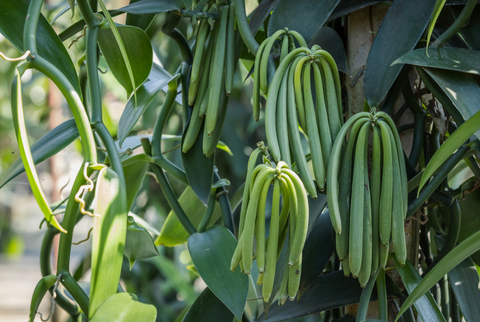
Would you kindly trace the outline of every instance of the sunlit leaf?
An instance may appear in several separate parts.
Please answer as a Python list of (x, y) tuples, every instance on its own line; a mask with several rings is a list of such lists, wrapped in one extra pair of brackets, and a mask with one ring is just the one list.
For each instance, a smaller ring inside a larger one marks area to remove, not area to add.
[(155, 306), (139, 302), (136, 295), (128, 293), (117, 293), (108, 298), (98, 309), (96, 313), (91, 317), (90, 322), (102, 322), (106, 321), (127, 322), (135, 321), (144, 322), (152, 322), (156, 321), (157, 312)]
[(96, 204), (94, 208), (94, 213), (99, 215), (99, 217), (95, 217), (92, 241), (92, 251), (91, 286), (89, 308), (89, 317), (91, 318), (103, 303), (113, 295), (117, 293), (117, 289), (120, 277), (122, 263), (125, 244), (127, 223), (127, 199), (125, 187), (116, 173), (106, 166), (99, 172), (96, 184)]

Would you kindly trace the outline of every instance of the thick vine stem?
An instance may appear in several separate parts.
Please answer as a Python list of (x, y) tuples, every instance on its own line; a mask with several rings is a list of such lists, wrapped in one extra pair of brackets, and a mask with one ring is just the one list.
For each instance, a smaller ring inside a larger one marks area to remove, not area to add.
[(250, 30), (246, 15), (245, 0), (233, 0), (234, 3), (236, 15), (237, 27), (244, 42), (247, 47), (252, 54), (256, 55), (259, 45)]
[(151, 154), (154, 159), (156, 164), (181, 181), (187, 185), (189, 184), (186, 176), (184, 171), (168, 160), (163, 156), (161, 149), (161, 138), (165, 124), (166, 124), (168, 117), (175, 103), (175, 99), (177, 95), (177, 80), (173, 78), (168, 85), (168, 89), (162, 106), (159, 114), (156, 121), (152, 137), (151, 148)]
[[(43, 239), (40, 252), (40, 268), (42, 276), (44, 277), (52, 274), (50, 263), (50, 258), (53, 242), (54, 236), (60, 232), (52, 226), (48, 226)], [(70, 315), (74, 319), (79, 316), (81, 312), (79, 306), (75, 304), (70, 302), (67, 298), (64, 297), (62, 293), (57, 292), (57, 296), (55, 299), (56, 303)], [(50, 294), (53, 294), (53, 287), (49, 289)]]
[(207, 205), (207, 208), (203, 217), (198, 227), (198, 232), (200, 233), (205, 231), (211, 219), (214, 212), (216, 200), (216, 189), (211, 189), (211, 190)]
[(91, 164), (96, 164), (97, 158), (95, 141), (85, 109), (78, 94), (70, 83), (62, 73), (52, 64), (38, 55), (33, 59), (31, 61), (31, 66), (44, 74), (54, 82), (60, 90), (66, 99), (69, 105), (75, 120), (82, 142), (83, 152), (85, 161), (89, 162)]
[(425, 136), (425, 127), (426, 113), (419, 105), (414, 95), (410, 86), (409, 82), (405, 82), (402, 89), (402, 93), (409, 108), (413, 114), (415, 119), (414, 124), (414, 133), (413, 142), (409, 158), (410, 163), (414, 167), (416, 166), (420, 158), (423, 148), (423, 144)]
[[(235, 232), (235, 228), (233, 216), (230, 203), (228, 196), (228, 191), (223, 186), (216, 189), (216, 193), (215, 195), (219, 202), (221, 209), (223, 217), (224, 226), (228, 229), (236, 236)], [(214, 173), (214, 180), (219, 182), (220, 178), (216, 170)]]
[(190, 66), (193, 62), (193, 55), (190, 48), (188, 43), (184, 36), (179, 30), (175, 29), (181, 18), (181, 16), (171, 13), (170, 13), (165, 23), (161, 29), (163, 33), (171, 37), (175, 42), (179, 48), (184, 62), (187, 62)]
[(453, 24), (442, 34), (431, 44), (431, 47), (437, 47), (442, 46), (451, 38), (457, 34), (457, 33), (462, 27), (465, 23), (470, 17), (477, 3), (477, 0), (468, 0), (465, 5), (462, 11)]
[(179, 220), (184, 228), (190, 235), (196, 233), (197, 231), (185, 213), (183, 209), (179, 203), (177, 198), (162, 168), (155, 164), (151, 164), (151, 167), (164, 194), (167, 201), (176, 215)]
[(61, 234), (60, 238), (58, 254), (57, 261), (57, 274), (70, 274), (69, 270), (69, 266), (71, 251), (71, 247), (74, 229), (79, 211), (79, 204), (74, 200), (77, 192), (86, 182), (84, 177), (83, 168), (84, 166), (83, 163), (81, 168), (77, 175), (73, 185), (65, 211), (64, 218), (62, 222), (63, 227), (69, 232), (66, 234)]
[(62, 273), (61, 282), (68, 291), (76, 301), (82, 310), (85, 315), (88, 316), (89, 308), (89, 298), (74, 278), (68, 273)]

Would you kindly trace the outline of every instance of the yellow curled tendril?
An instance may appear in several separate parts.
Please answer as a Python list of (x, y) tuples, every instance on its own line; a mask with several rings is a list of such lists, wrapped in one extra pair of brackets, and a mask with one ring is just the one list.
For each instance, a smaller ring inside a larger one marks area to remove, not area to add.
[(8, 57), (4, 54), (1, 51), (0, 53), (0, 57), (7, 61), (12, 62), (21, 61), (25, 59), (29, 56), (32, 56), (29, 54), (31, 54), (29, 50), (27, 50), (23, 55), (17, 58), (12, 58)]
[(85, 161), (83, 174), (85, 179), (87, 182), (87, 184), (81, 186), (75, 196), (75, 201), (79, 203), (80, 205), (80, 212), (85, 215), (87, 215), (91, 217), (102, 217), (98, 214), (94, 214), (91, 212), (87, 210), (85, 210), (85, 202), (81, 197), (82, 194), (87, 190), (91, 192), (93, 190), (94, 186), (93, 182), (88, 176), (87, 171), (89, 164), (90, 163), (86, 162)]

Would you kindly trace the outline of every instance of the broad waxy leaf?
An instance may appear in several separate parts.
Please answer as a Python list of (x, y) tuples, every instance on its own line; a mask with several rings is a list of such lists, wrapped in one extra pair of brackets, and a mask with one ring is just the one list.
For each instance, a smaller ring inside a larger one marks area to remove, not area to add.
[(146, 162), (138, 162), (127, 166), (123, 168), (125, 179), (126, 190), (127, 196), (127, 210), (131, 209), (138, 192), (142, 184), (150, 164)]
[[(438, 69), (424, 68), (427, 72), (437, 83), (447, 95), (465, 120), (467, 120), (477, 113), (480, 109), (478, 103), (480, 100), (480, 88), (471, 75), (453, 71)], [(477, 138), (480, 138), (480, 130), (476, 134)]]
[(341, 0), (335, 8), (334, 10), (328, 19), (328, 21), (331, 21), (335, 19), (345, 15), (349, 13), (377, 3), (382, 2), (381, 0)]
[(92, 322), (102, 322), (106, 321), (127, 322), (135, 321), (144, 322), (152, 322), (156, 321), (157, 312), (155, 307), (152, 305), (139, 302), (136, 295), (128, 293), (117, 293), (108, 298), (98, 309), (97, 311), (89, 321)]
[[(189, 236), (188, 232), (183, 227), (174, 212), (170, 211), (158, 237), (155, 241), (156, 246), (162, 245), (170, 247), (182, 244), (186, 242)], [(179, 198), (179, 202), (190, 220), (195, 227), (198, 227), (205, 212), (206, 208), (198, 198), (190, 187), (187, 187)], [(243, 195), (243, 184), (242, 187), (237, 190), (230, 200), (232, 212), (238, 207), (241, 202)], [(209, 225), (211, 225), (217, 221), (221, 216), (221, 207), (217, 204), (216, 206)]]
[[(140, 15), (129, 13), (127, 13), (126, 21), (126, 25), (129, 25), (137, 27), (145, 31), (156, 16), (155, 14), (144, 14)], [(140, 0), (130, 0), (130, 4), (132, 4), (137, 2)]]
[(461, 309), (463, 315), (466, 321), (475, 321), (478, 317), (478, 310), (480, 307), (480, 290), (478, 289), (479, 281), (479, 275), (474, 264), (470, 258), (467, 258), (448, 273), (448, 280), (453, 291), (456, 299)]
[(286, 28), (299, 32), (305, 39), (308, 43), (323, 26), (339, 2), (341, 0), (326, 0), (322, 1), (314, 0), (299, 0), (295, 1), (285, 0), (279, 0), (270, 18), (268, 28), (268, 36), (270, 36), (278, 30)]
[(138, 89), (136, 93), (137, 97), (137, 102), (136, 107), (134, 97), (130, 98), (123, 112), (118, 125), (118, 136), (121, 146), (126, 138), (145, 111), (157, 95), (169, 82), (177, 77), (177, 75), (171, 76), (167, 71), (157, 64), (153, 63), (153, 65), (147, 79)]
[(324, 210), (327, 204), (327, 199), (326, 195), (320, 193), (316, 199), (314, 199), (309, 196), (308, 195), (309, 211), (309, 218), (308, 231), (307, 236), (309, 236), (315, 225), (317, 221), (317, 220)]
[(277, 4), (278, 0), (267, 0), (260, 2), (257, 8), (253, 12), (249, 22), (249, 28), (252, 34), (255, 35), (259, 29), (263, 24), (265, 20), (270, 14), (272, 10), (275, 6)]
[[(203, 204), (207, 206), (212, 187), (214, 166), (214, 154), (208, 158), (203, 152), (203, 139), (204, 133), (203, 128), (205, 125), (204, 121), (196, 140), (192, 147), (185, 153), (181, 152), (182, 161), (187, 178), (192, 189)], [(184, 132), (184, 138), (188, 129), (188, 124)], [(182, 141), (182, 147), (183, 145), (183, 139)]]
[(236, 239), (230, 231), (223, 226), (216, 225), (203, 232), (191, 235), (188, 239), (188, 248), (193, 262), (198, 272), (208, 287), (232, 312), (240, 321), (246, 303), (248, 290), (248, 276), (237, 270), (233, 273), (230, 269), (230, 265), (233, 254), (237, 245)]
[(16, 76), (12, 85), (12, 95), (11, 99), (12, 115), (14, 126), (21, 157), (34, 197), (44, 216), (47, 222), (62, 232), (67, 234), (67, 232), (60, 224), (57, 219), (52, 213), (42, 189), (35, 167), (34, 161), (32, 155), (29, 145), (25, 122), (22, 99), (21, 73), (17, 67), (16, 72)]
[(320, 45), (326, 51), (331, 54), (335, 61), (339, 70), (348, 75), (350, 74), (347, 64), (346, 54), (342, 39), (334, 29), (327, 26), (323, 26), (319, 31), (312, 39), (308, 44), (309, 48), (310, 47), (316, 44)]
[(150, 14), (155, 14), (165, 12), (174, 11), (178, 11), (185, 7), (184, 6), (181, 0), (141, 0), (130, 4), (117, 10), (129, 13), (141, 15)]
[(427, 292), (442, 278), (455, 267), (472, 254), (480, 249), (480, 230), (462, 242), (460, 243), (432, 268), (427, 275), (423, 277), (422, 281), (418, 283), (403, 304), (398, 315), (399, 316), (402, 314), (413, 304)]
[[(79, 83), (74, 65), (66, 49), (53, 29), (43, 15), (40, 15), (36, 29), (37, 33), (36, 40), (38, 54), (57, 67), (65, 76), (73, 86), (78, 94), (81, 95)], [(0, 1), (0, 10), (3, 14), (0, 20), (0, 31), (20, 52), (24, 53), (23, 34), (24, 26), (30, 0), (24, 0), (8, 1)]]
[(390, 66), (395, 60), (413, 49), (419, 40), (423, 33), (431, 16), (435, 4), (435, 0), (426, 0), (422, 1), (412, 0), (404, 0), (402, 1), (394, 1), (390, 7), (375, 38), (368, 57), (364, 77), (364, 89), (365, 97), (371, 107), (375, 107), (379, 105), (385, 97), (403, 67), (401, 64)]
[[(299, 301), (287, 301), (283, 306), (279, 306), (275, 302), (270, 308), (267, 319), (265, 315), (260, 316), (257, 322), (271, 322), (282, 321), (306, 315), (313, 313), (327, 310), (358, 302), (362, 293), (362, 289), (357, 280), (351, 277), (345, 277), (342, 270), (324, 274), (317, 278), (315, 282), (303, 295)], [(376, 296), (374, 291), (372, 297)]]
[(435, 153), (427, 165), (423, 173), (418, 190), (419, 194), (424, 185), (430, 178), (438, 169), (452, 154), (455, 151), (461, 146), (476, 132), (480, 129), (480, 112), (477, 113), (460, 126), (456, 131), (454, 131)]
[[(74, 119), (70, 119), (50, 131), (42, 137), (30, 147), (34, 164), (36, 165), (48, 159), (62, 150), (80, 136)], [(0, 188), (25, 171), (25, 169), (21, 158), (17, 158), (0, 176)]]
[[(140, 86), (145, 80), (149, 73), (151, 68), (151, 64), (148, 68), (148, 71), (145, 77), (141, 83), (137, 83), (136, 77), (133, 73), (133, 69), (130, 62), (130, 58), (125, 46), (123, 37), (121, 35), (113, 19), (105, 5), (103, 0), (98, 0), (98, 4), (101, 8), (105, 18), (108, 23), (103, 26), (100, 30), (109, 30), (113, 35), (114, 40), (116, 45), (114, 48), (118, 50), (123, 61), (123, 64), (120, 63), (117, 72), (118, 76), (113, 72), (114, 76), (118, 79), (120, 75), (122, 80), (118, 80), (127, 91), (128, 96), (133, 92), (136, 103), (136, 88)], [(123, 67), (126, 69), (127, 73), (119, 73), (118, 71)], [(100, 44), (100, 37), (97, 38)], [(135, 74), (139, 75), (140, 71)], [(135, 39), (131, 36), (131, 40)], [(125, 76), (129, 76), (125, 79), (124, 78)], [(153, 57), (151, 62), (153, 63)], [(118, 55), (118, 51), (116, 54)]]
[(146, 229), (138, 225), (135, 221), (133, 217), (129, 216), (128, 219), (124, 254), (129, 260), (131, 270), (136, 260), (141, 259), (150, 258), (159, 255), (158, 251), (151, 236)]
[[(414, 304), (417, 311), (419, 315), (423, 321), (446, 321), (440, 310), (431, 293), (428, 290), (425, 295), (418, 299)], [(407, 260), (405, 265), (402, 267), (394, 255), (391, 255), (394, 261), (403, 283), (410, 295), (422, 280), (420, 275), (412, 264)]]
[(127, 57), (133, 73), (134, 88), (133, 89), (129, 70), (123, 57), (121, 48), (118, 45), (111, 28), (103, 28), (99, 30), (98, 37), (98, 41), (104, 57), (110, 69), (115, 77), (126, 90), (129, 96), (136, 88), (142, 85), (149, 75), (152, 68), (153, 60), (153, 52), (149, 37), (142, 29), (130, 26), (116, 26), (124, 46)]
[(305, 243), (302, 255), (302, 270), (299, 291), (299, 297), (316, 281), (317, 277), (321, 275), (328, 261), (331, 257), (335, 249), (334, 242), (334, 232), (329, 215), (329, 211), (325, 211), (316, 221), (314, 228), (315, 233), (309, 235)]
[(234, 317), (233, 313), (219, 300), (211, 290), (207, 286), (190, 308), (183, 318), (182, 322), (188, 322), (211, 321), (232, 321)]
[[(426, 67), (451, 70), (454, 71), (480, 75), (480, 51), (458, 48), (438, 47), (436, 48), (430, 48), (427, 55), (424, 49), (418, 49), (410, 52), (397, 59), (393, 64), (408, 64)], [(436, 74), (437, 70), (431, 70), (431, 72)], [(459, 74), (463, 77), (467, 75)]]
[(100, 215), (100, 217), (95, 217), (92, 241), (92, 254), (91, 285), (89, 308), (89, 318), (91, 318), (103, 303), (111, 296), (117, 293), (117, 289), (120, 277), (126, 236), (127, 222), (127, 199), (125, 187), (116, 173), (106, 166), (99, 172), (96, 184), (96, 204), (94, 208), (96, 214)]

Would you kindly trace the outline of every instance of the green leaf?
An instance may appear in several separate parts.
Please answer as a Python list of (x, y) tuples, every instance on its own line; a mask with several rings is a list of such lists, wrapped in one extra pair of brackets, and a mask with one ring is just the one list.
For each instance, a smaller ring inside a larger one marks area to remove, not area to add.
[(230, 149), (224, 142), (220, 141), (217, 144), (217, 149), (219, 149), (227, 153), (231, 156), (233, 156), (233, 152)]
[[(196, 140), (192, 147), (185, 153), (181, 152), (182, 161), (187, 178), (192, 189), (203, 204), (206, 207), (210, 196), (213, 179), (214, 163), (214, 158), (215, 154), (209, 157), (203, 153), (203, 139), (204, 133), (203, 129), (205, 125), (204, 121), (199, 132)], [(188, 124), (184, 132), (184, 138), (188, 129)], [(182, 140), (182, 147), (183, 145), (183, 138)]]
[[(431, 322), (440, 321), (445, 321), (445, 319), (441, 312), (431, 293), (427, 290), (426, 294), (417, 300), (414, 304), (417, 311), (422, 320)], [(418, 286), (422, 279), (420, 275), (412, 264), (407, 260), (405, 266), (401, 266), (394, 254), (392, 256), (403, 283), (406, 288), (408, 293), (411, 294)]]
[(302, 268), (300, 285), (299, 290), (299, 298), (316, 281), (317, 277), (321, 275), (326, 265), (330, 259), (335, 249), (334, 238), (334, 232), (329, 215), (329, 211), (325, 211), (316, 221), (313, 228), (315, 233), (309, 235), (305, 243), (302, 255)]
[(261, 1), (258, 6), (253, 12), (250, 18), (249, 24), (249, 28), (252, 34), (255, 35), (263, 24), (266, 18), (269, 17), (278, 0), (264, 0), (266, 1)]
[[(148, 36), (142, 29), (130, 26), (115, 26), (110, 15), (108, 15), (109, 23), (110, 28), (103, 28), (99, 30), (98, 41), (104, 57), (110, 69), (115, 77), (126, 90), (129, 97), (133, 91), (136, 100), (136, 90), (148, 77), (152, 68), (153, 60), (153, 50)], [(103, 1), (98, 1), (101, 5)], [(104, 13), (109, 12), (104, 9)]]
[(42, 278), (37, 284), (35, 288), (30, 306), (29, 317), (29, 322), (33, 322), (39, 306), (46, 293), (55, 283), (58, 277), (54, 275), (47, 275)]
[(129, 5), (117, 10), (129, 13), (141, 15), (150, 14), (155, 14), (172, 11), (178, 11), (185, 7), (184, 6), (181, 0), (141, 0), (134, 3), (130, 3)]
[(385, 97), (403, 67), (401, 64), (390, 66), (394, 60), (412, 50), (418, 42), (424, 31), (430, 18), (434, 8), (435, 0), (426, 0), (422, 1), (412, 0), (394, 1), (388, 11), (376, 36), (367, 59), (366, 68), (364, 76), (364, 91), (366, 99), (371, 107), (375, 107), (379, 105)]
[(278, 306), (276, 303), (272, 305), (268, 313), (268, 320), (265, 315), (261, 315), (257, 322), (270, 322), (283, 321), (303, 316), (317, 312), (328, 310), (354, 303), (358, 303), (361, 295), (362, 289), (359, 284), (357, 279), (350, 277), (345, 277), (342, 270), (324, 274), (317, 278), (315, 282), (303, 295), (299, 301), (288, 301), (282, 306)]
[(285, 0), (279, 0), (270, 18), (268, 26), (268, 36), (270, 36), (278, 30), (286, 28), (299, 32), (305, 39), (308, 43), (317, 33), (323, 26), (339, 2), (341, 0), (326, 0), (322, 1), (314, 0), (299, 0), (295, 1)]
[(134, 294), (126, 293), (118, 293), (108, 298), (98, 309), (94, 316), (88, 321), (93, 322), (102, 322), (106, 321), (127, 322), (135, 321), (142, 322), (152, 322), (156, 321), (157, 312), (155, 307), (152, 305), (139, 302)]
[[(174, 212), (170, 211), (158, 237), (155, 241), (156, 246), (163, 245), (169, 247), (171, 247), (185, 243), (188, 240), (189, 234), (183, 227)], [(190, 187), (187, 187), (179, 198), (179, 202), (190, 220), (195, 227), (197, 228), (202, 219), (206, 209), (202, 202), (198, 198)], [(232, 212), (238, 207), (241, 202), (243, 195), (243, 184), (231, 198), (230, 201)], [(217, 203), (209, 225), (213, 225), (221, 216), (221, 208)]]
[(21, 157), (34, 197), (44, 216), (47, 222), (62, 232), (67, 234), (67, 232), (60, 224), (52, 212), (49, 206), (39, 181), (32, 155), (29, 145), (25, 122), (22, 99), (21, 74), (19, 70), (20, 66), (16, 68), (16, 76), (12, 85), (12, 95), (11, 99), (12, 115), (17, 141), (19, 148)]
[(246, 303), (248, 290), (248, 275), (242, 274), (239, 269), (234, 272), (230, 271), (230, 263), (237, 244), (236, 240), (232, 233), (225, 227), (216, 225), (212, 227), (204, 232), (192, 234), (188, 239), (188, 247), (192, 260), (200, 275), (209, 288), (232, 312), (240, 321)]
[[(447, 95), (465, 120), (467, 120), (479, 111), (478, 103), (480, 100), (480, 88), (472, 76), (467, 74), (447, 70), (424, 68), (427, 73), (432, 77)], [(477, 138), (480, 138), (480, 131), (476, 133)]]
[(346, 55), (345, 48), (342, 40), (338, 33), (332, 28), (327, 26), (323, 26), (319, 31), (312, 39), (308, 44), (309, 48), (310, 47), (316, 44), (318, 45), (331, 54), (335, 61), (339, 70), (348, 75), (350, 74), (347, 64), (347, 60)]
[(398, 315), (399, 316), (404, 313), (407, 309), (427, 292), (442, 278), (450, 271), (473, 253), (480, 250), (480, 230), (459, 244), (432, 268), (428, 274), (416, 286), (402, 306)]
[(68, 2), (70, 6), (72, 13), (71, 18), (75, 17), (74, 16), (75, 10), (76, 1), (74, 0), (68, 0)]
[[(393, 62), (393, 64), (407, 64), (435, 68), (444, 69), (478, 75), (480, 75), (480, 51), (472, 50), (461, 48), (436, 47), (438, 48), (430, 48), (428, 55), (426, 53), (424, 49), (420, 49), (414, 50), (404, 55)], [(463, 74), (460, 74), (463, 78)]]
[(177, 78), (179, 74), (172, 76), (163, 68), (153, 62), (153, 65), (147, 79), (137, 90), (137, 104), (135, 108), (135, 98), (130, 98), (123, 112), (118, 125), (118, 136), (121, 146), (128, 135), (134, 127), (147, 108), (161, 90), (165, 88), (170, 81)]
[[(151, 23), (152, 22), (156, 15), (157, 14), (144, 14), (140, 15), (129, 13), (127, 13), (126, 21), (126, 25), (129, 25), (137, 27), (145, 31)], [(132, 4), (137, 2), (140, 0), (130, 0), (130, 4)]]
[[(37, 27), (37, 46), (38, 54), (57, 67), (65, 76), (73, 86), (78, 94), (81, 95), (81, 92), (77, 75), (74, 65), (66, 49), (53, 29), (43, 15), (40, 15)], [(0, 32), (22, 53), (24, 53), (23, 36), (24, 25), (30, 0), (26, 0), (8, 1), (0, 1), (0, 12), (4, 13), (0, 20)]]
[(127, 166), (123, 168), (125, 179), (126, 190), (127, 196), (127, 210), (130, 210), (132, 206), (137, 195), (138, 191), (142, 185), (147, 171), (149, 167), (149, 163), (145, 162), (138, 162)]
[(188, 322), (211, 321), (224, 321), (229, 322), (233, 320), (234, 316), (232, 312), (217, 298), (211, 290), (207, 286), (203, 291), (196, 300), (190, 308), (181, 322)]
[(150, 258), (159, 255), (158, 251), (150, 234), (142, 227), (137, 224), (132, 216), (128, 216), (128, 219), (124, 254), (129, 260), (131, 270), (136, 260), (141, 259)]
[(327, 21), (331, 21), (347, 14), (374, 4), (377, 3), (382, 2), (382, 0), (341, 0), (335, 8), (331, 15), (330, 16)]
[(438, 169), (453, 153), (455, 151), (467, 141), (474, 133), (480, 129), (480, 112), (477, 113), (460, 126), (456, 131), (454, 131), (435, 153), (431, 159), (428, 163), (423, 173), (418, 190), (419, 194), (425, 184), (430, 178)]
[[(42, 137), (30, 147), (34, 164), (36, 165), (48, 159), (62, 150), (79, 137), (79, 134), (74, 119), (70, 119), (56, 127)], [(0, 188), (1, 188), (17, 176), (25, 171), (23, 164), (22, 159), (18, 157), (0, 176)]]
[(101, 217), (95, 217), (92, 242), (92, 253), (91, 286), (89, 308), (89, 319), (93, 316), (97, 310), (108, 298), (116, 293), (120, 277), (122, 263), (125, 244), (127, 223), (127, 198), (125, 188), (118, 176), (114, 171), (106, 167), (99, 172), (96, 185), (96, 197), (95, 213)]
[(432, 14), (430, 22), (428, 27), (427, 36), (426, 49), (425, 53), (428, 54), (428, 48), (433, 30), (436, 22), (445, 4), (446, 0), (436, 0), (435, 6)]
[[(458, 240), (460, 242), (462, 242), (473, 234), (480, 230), (480, 216), (478, 216), (478, 209), (480, 209), (480, 190), (476, 189), (470, 193), (465, 193), (463, 198), (459, 199), (459, 203), (461, 210), (462, 217), (461, 224), (460, 232)], [(472, 254), (471, 258), (477, 265), (480, 264), (480, 252), (475, 252), (477, 253)]]
[(479, 281), (479, 275), (474, 264), (470, 258), (467, 258), (448, 273), (448, 280), (453, 291), (456, 299), (461, 309), (463, 315), (466, 321), (475, 321), (478, 316), (478, 308), (480, 308), (480, 290), (478, 289)]

